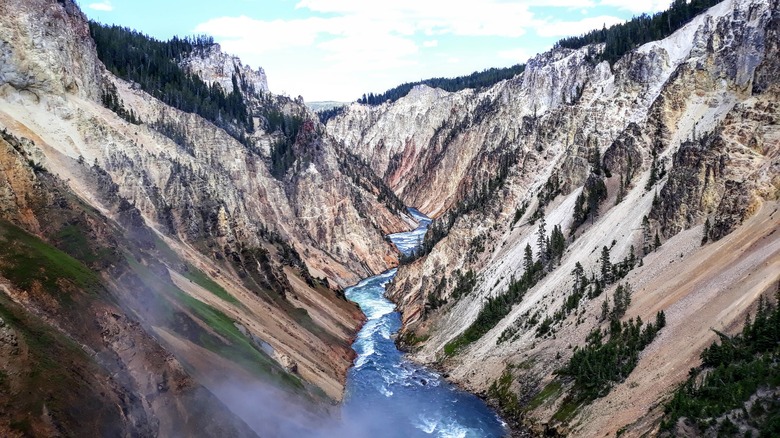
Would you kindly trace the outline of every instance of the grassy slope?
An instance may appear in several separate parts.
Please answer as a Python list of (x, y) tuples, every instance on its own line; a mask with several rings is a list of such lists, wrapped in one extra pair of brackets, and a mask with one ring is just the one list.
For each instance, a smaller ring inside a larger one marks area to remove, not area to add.
[[(255, 345), (237, 329), (232, 320), (220, 311), (188, 295), (171, 282), (128, 254), (126, 260), (132, 271), (155, 297), (155, 305), (161, 309), (165, 324), (171, 327), (176, 331), (187, 332), (189, 340), (198, 344), (241, 366), (258, 377), (292, 389), (304, 388), (298, 378), (285, 372), (277, 363)], [(206, 330), (197, 325), (188, 324), (181, 319), (196, 318), (206, 325), (210, 330)], [(195, 271), (222, 290), (219, 286), (199, 271)]]
[[(17, 335), (20, 347), (16, 354), (10, 354), (3, 362), (8, 369), (3, 370), (4, 379), (0, 379), (0, 400), (3, 416), (7, 419), (10, 430), (35, 435), (47, 430), (48, 424), (42, 413), (46, 410), (62, 431), (72, 433), (119, 433), (122, 423), (116, 400), (112, 400), (103, 382), (108, 378), (82, 347), (40, 318), (23, 309), (4, 294), (0, 294), (0, 316)], [(44, 295), (54, 299), (58, 307), (65, 312), (79, 301), (93, 299), (96, 291), (101, 287), (98, 277), (77, 260), (8, 223), (0, 222), (0, 273), (17, 287), (27, 290), (37, 290), (41, 299)]]

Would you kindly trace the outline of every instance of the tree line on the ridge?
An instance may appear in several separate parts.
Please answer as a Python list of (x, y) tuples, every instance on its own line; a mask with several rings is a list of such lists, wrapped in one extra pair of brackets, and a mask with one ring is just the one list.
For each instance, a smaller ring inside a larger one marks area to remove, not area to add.
[(477, 71), (465, 76), (450, 78), (439, 77), (413, 82), (405, 83), (379, 94), (369, 93), (364, 95), (356, 101), (360, 104), (377, 105), (387, 102), (393, 102), (405, 96), (415, 87), (419, 85), (426, 85), (433, 88), (438, 88), (450, 92), (454, 92), (469, 88), (480, 89), (489, 87), (503, 80), (511, 78), (523, 72), (525, 68), (525, 64), (517, 64), (513, 66), (504, 68), (491, 68), (481, 71)]
[[(594, 62), (605, 60), (612, 64), (630, 51), (643, 44), (665, 38), (688, 23), (695, 17), (723, 0), (674, 0), (667, 10), (650, 15), (645, 13), (635, 17), (627, 22), (591, 31), (579, 36), (566, 37), (555, 43), (555, 47), (578, 49), (591, 44), (605, 43), (604, 49)], [(362, 104), (377, 105), (387, 102), (393, 102), (405, 96), (416, 86), (422, 84), (452, 92), (470, 88), (479, 89), (489, 87), (503, 80), (511, 78), (525, 71), (525, 64), (517, 64), (506, 68), (491, 68), (464, 76), (451, 78), (434, 78), (413, 82), (405, 83), (378, 94), (370, 93), (364, 94), (356, 101)], [(325, 115), (325, 122), (339, 113), (331, 111)]]
[[(118, 77), (136, 83), (143, 90), (167, 104), (185, 112), (195, 113), (212, 122), (243, 143), (247, 144), (246, 133), (254, 130), (252, 117), (240, 91), (248, 87), (238, 71), (233, 74), (233, 90), (224, 90), (217, 82), (209, 85), (198, 76), (185, 71), (177, 62), (196, 50), (203, 50), (215, 44), (212, 37), (204, 36), (180, 38), (174, 37), (167, 41), (160, 41), (139, 32), (119, 26), (110, 26), (90, 21), (90, 34), (95, 42), (98, 56), (108, 70)], [(121, 107), (121, 103), (113, 106)]]
[(601, 29), (588, 32), (582, 35), (564, 38), (557, 42), (555, 46), (572, 49), (578, 49), (587, 45), (602, 43), (606, 44), (598, 60), (604, 60), (614, 63), (627, 53), (640, 45), (665, 38), (688, 23), (695, 17), (723, 0), (674, 0), (668, 10), (656, 13), (652, 15), (642, 14), (624, 23), (614, 25), (608, 28), (605, 26)]

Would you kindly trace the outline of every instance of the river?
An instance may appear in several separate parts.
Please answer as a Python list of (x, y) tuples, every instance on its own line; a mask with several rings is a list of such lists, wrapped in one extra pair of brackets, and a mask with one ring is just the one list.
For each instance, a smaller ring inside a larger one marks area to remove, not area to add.
[[(437, 373), (410, 361), (396, 347), (392, 336), (401, 328), (401, 319), (392, 302), (385, 298), (385, 288), (395, 275), (396, 269), (368, 278), (346, 290), (346, 296), (358, 304), (368, 318), (352, 347), (358, 355), (348, 375), (346, 394), (342, 413), (344, 421), (358, 431), (358, 435), (370, 438), (399, 437), (456, 437), (467, 438), (504, 436), (506, 429), (500, 418), (479, 398), (448, 383)], [(388, 236), (403, 254), (409, 255), (420, 245), (431, 219), (414, 209), (408, 209), (420, 225), (412, 231)]]

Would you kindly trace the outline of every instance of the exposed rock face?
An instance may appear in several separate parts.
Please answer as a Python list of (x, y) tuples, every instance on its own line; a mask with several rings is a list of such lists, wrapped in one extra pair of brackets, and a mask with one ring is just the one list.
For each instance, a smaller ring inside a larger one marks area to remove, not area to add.
[[(346, 117), (328, 125), (328, 131), (346, 144), (369, 164), (407, 204), (421, 206), (422, 202), (414, 198), (415, 187), (424, 185), (423, 178), (430, 178), (437, 173), (437, 162), (443, 159), (449, 145), (440, 133), (455, 129), (464, 124), (463, 115), (470, 113), (470, 107), (466, 106), (470, 99), (460, 94), (449, 95), (443, 91), (420, 85), (410, 92), (408, 96), (394, 105), (383, 105), (374, 109), (352, 103)], [(460, 180), (467, 169), (469, 155), (465, 160), (442, 163), (453, 174), (441, 177), (454, 183)], [(443, 192), (440, 202), (447, 202), (448, 195), (456, 188)], [(431, 172), (421, 172), (424, 167)], [(437, 208), (428, 208), (427, 211), (433, 211)]]
[[(339, 167), (339, 159), (335, 147), (327, 137), (301, 137), (298, 147), (308, 152), (309, 162), (300, 161), (288, 179), (278, 180), (269, 173), (265, 149), (277, 140), (273, 135), (259, 131), (255, 134), (258, 150), (249, 150), (226, 133), (195, 115), (177, 111), (122, 83), (117, 84), (123, 98), (144, 120), (161, 120), (180, 127), (188, 136), (189, 149), (182, 147), (147, 126), (106, 125), (101, 114), (90, 115), (76, 124), (85, 143), (70, 154), (82, 157), (86, 163), (98, 162), (118, 185), (121, 196), (135, 201), (136, 206), (163, 229), (172, 227), (179, 236), (193, 243), (215, 242), (205, 251), (219, 259), (243, 247), (257, 246), (262, 228), (276, 232), (305, 253), (304, 257), (316, 276), (326, 276), (342, 288), (367, 275), (380, 272), (396, 260), (393, 250), (383, 239), (381, 233), (399, 229), (405, 225), (376, 200), (376, 195), (363, 188), (355, 187)], [(342, 204), (336, 201), (349, 196), (350, 202)], [(361, 237), (354, 239), (343, 238), (353, 234)], [(378, 215), (369, 214), (376, 207)], [(350, 245), (360, 245), (354, 252)], [(382, 250), (368, 252), (368, 247)], [(308, 130), (317, 131), (311, 124)]]
[[(21, 432), (45, 436), (111, 434), (169, 435), (179, 433), (235, 434), (239, 436), (255, 436), (254, 432), (200, 384), (193, 380), (179, 361), (139, 324), (131, 319), (85, 265), (11, 224), (15, 223), (50, 239), (59, 246), (72, 249), (75, 256), (96, 270), (109, 271), (118, 279), (131, 275), (120, 264), (115, 251), (130, 249), (111, 233), (117, 231), (103, 218), (87, 210), (56, 178), (30, 164), (32, 145), (4, 133), (0, 141), (1, 153), (0, 187), (17, 195), (14, 199), (3, 198), (3, 211), (0, 217), (0, 238), (4, 249), (0, 255), (0, 312), (3, 322), (0, 326), (0, 371), (4, 377), (0, 382), (0, 409), (3, 413), (0, 428), (4, 436), (20, 436)], [(200, 411), (209, 412), (208, 418), (192, 415)], [(129, 294), (138, 293), (128, 287), (122, 291)], [(25, 270), (33, 270), (34, 276), (24, 276)]]
[[(67, 93), (93, 99), (99, 98), (101, 86), (101, 70), (90, 34), (86, 18), (73, 1), (68, 0), (60, 2), (41, 1), (3, 0), (0, 6), (6, 12), (0, 32), (0, 84), (4, 88), (11, 86), (18, 92), (27, 92), (37, 96), (45, 93), (59, 95)], [(32, 23), (42, 23), (42, 25), (28, 26)]]
[(604, 171), (620, 177), (624, 188), (630, 185), (631, 183), (641, 170), (643, 162), (643, 150), (648, 150), (649, 142), (648, 136), (644, 135), (640, 127), (635, 123), (631, 123), (605, 151), (603, 157), (603, 163)]
[[(683, 378), (713, 336), (708, 329), (741, 323), (749, 305), (777, 279), (769, 270), (780, 258), (776, 214), (780, 144), (777, 127), (778, 80), (767, 72), (776, 71), (778, 2), (735, 0), (719, 4), (666, 39), (641, 46), (613, 64), (592, 62), (600, 46), (554, 50), (531, 60), (524, 74), (479, 92), (468, 90), (453, 94), (421, 87), (394, 103), (371, 108), (355, 104), (328, 123), (328, 131), (362, 156), (404, 201), (439, 219), (435, 221), (446, 234), (425, 257), (402, 267), (388, 291), (403, 311), (404, 329), (428, 340), (416, 346), (414, 357), (425, 363), (442, 362), (453, 379), (476, 392), (486, 391), (507, 367), (518, 381), (519, 398), (534, 396), (556, 368), (562, 366), (592, 327), (596, 327), (603, 298), (585, 299), (575, 313), (553, 324), (554, 337), (536, 338), (537, 325), (560, 310), (572, 287), (572, 273), (578, 261), (587, 273), (600, 272), (599, 249), (609, 247), (613, 263), (642, 251), (658, 230), (660, 248), (625, 278), (636, 293), (626, 318), (639, 316), (646, 321), (663, 308), (674, 322), (641, 360), (632, 377), (563, 426), (549, 423), (563, 399), (531, 411), (525, 420), (542, 432), (546, 425), (581, 436), (613, 432), (629, 423), (631, 435), (651, 430), (661, 411), (646, 409)], [(524, 249), (528, 243), (538, 258), (537, 230), (544, 215), (548, 231), (558, 224), (569, 238), (562, 261), (522, 298), (489, 332), (458, 352), (446, 351), (445, 346), (474, 322), (486, 299), (505, 292), (511, 279), (522, 276)], [(572, 217), (586, 181), (603, 182), (607, 195), (580, 226), (574, 226)], [(457, 272), (475, 271), (479, 279), (472, 293), (453, 299)], [(430, 293), (450, 302), (434, 312), (425, 306)], [(722, 240), (701, 248), (703, 223), (709, 219), (709, 238)], [(496, 181), (497, 169), (507, 168), (506, 175)], [(747, 272), (759, 282), (744, 281)], [(747, 251), (741, 259), (731, 251)], [(696, 270), (704, 262), (714, 267)]]
[[(244, 65), (239, 58), (222, 52), (218, 43), (202, 50), (197, 50), (180, 62), (187, 70), (197, 75), (209, 84), (217, 83), (228, 93), (235, 91), (251, 93), (268, 92), (267, 78), (262, 66), (256, 70)], [(236, 79), (235, 85), (238, 85), (238, 90), (235, 89), (233, 79), (234, 75)]]
[(660, 192), (661, 208), (652, 210), (651, 217), (660, 219), (664, 231), (671, 236), (701, 220), (701, 215), (714, 211), (723, 195), (724, 185), (715, 182), (724, 178), (727, 156), (714, 151), (714, 140), (704, 139), (701, 144), (689, 143), (683, 144), (674, 156), (672, 169), (667, 182)]

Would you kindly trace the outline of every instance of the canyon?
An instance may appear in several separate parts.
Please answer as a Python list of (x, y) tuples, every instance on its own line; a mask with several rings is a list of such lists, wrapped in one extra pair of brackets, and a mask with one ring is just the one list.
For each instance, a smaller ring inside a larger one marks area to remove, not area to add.
[[(417, 361), (442, 367), (451, 379), (474, 392), (488, 395), (503, 376), (510, 376), (511, 390), (527, 403), (544, 390), (592, 329), (603, 324), (598, 317), (614, 286), (601, 297), (585, 299), (568, 315), (561, 310), (571, 295), (577, 263), (589, 275), (600, 272), (602, 248), (608, 248), (613, 264), (634, 254), (643, 261), (622, 280), (633, 288), (633, 300), (626, 316), (649, 321), (660, 309), (666, 312), (668, 325), (642, 355), (630, 378), (562, 422), (560, 412), (571, 384), (520, 415), (523, 424), (536, 432), (583, 436), (657, 433), (664, 400), (696, 364), (701, 350), (718, 337), (712, 330), (733, 331), (755, 307), (759, 294), (771, 295), (777, 286), (780, 242), (777, 235), (780, 141), (777, 79), (778, 3), (740, 0), (720, 3), (665, 39), (643, 45), (613, 64), (592, 61), (601, 48), (592, 44), (579, 49), (557, 48), (529, 60), (523, 74), (482, 91), (468, 90), (450, 93), (420, 85), (398, 101), (371, 107), (354, 103), (327, 124), (328, 132), (353, 148), (405, 202), (436, 218), (431, 228), (442, 230), (429, 253), (401, 267), (387, 292), (404, 313), (402, 334)], [(525, 245), (539, 258), (538, 238), (541, 219), (546, 221), (546, 236), (558, 224), (570, 240), (560, 260), (498, 323), (467, 347), (451, 351), (470, 324), (475, 323), (488, 299), (500, 296), (523, 274)], [(585, 223), (574, 223), (573, 211), (600, 178), (608, 193)], [(460, 292), (468, 271), (476, 276), (465, 297)], [(547, 320), (553, 327), (542, 335), (539, 327)], [(661, 245), (651, 250), (654, 235)], [(664, 168), (664, 177), (651, 181)], [(710, 242), (701, 245), (703, 232)]]
[[(415, 361), (460, 387), (485, 398), (507, 422), (511, 435), (631, 436), (683, 433), (684, 429), (660, 430), (666, 402), (719, 332), (734, 333), (778, 287), (780, 267), (780, 3), (776, 0), (724, 0), (661, 40), (641, 45), (613, 63), (599, 58), (605, 44), (589, 44), (576, 49), (556, 47), (529, 60), (521, 74), (486, 88), (450, 92), (421, 85), (397, 100), (375, 105), (353, 103), (324, 123), (300, 100), (270, 93), (263, 68), (253, 69), (215, 44), (196, 45), (174, 61), (181, 70), (243, 104), (248, 120), (213, 119), (179, 107), (107, 67), (86, 16), (72, 0), (0, 0), (0, 289), (0, 433), (4, 436), (325, 436), (343, 432), (340, 409), (348, 373), (362, 349), (351, 347), (367, 318), (344, 289), (398, 267), (386, 293), (401, 313), (396, 343)], [(638, 355), (633, 370), (599, 397), (575, 404), (576, 383), (560, 373), (596, 331), (609, 324), (602, 315), (626, 287), (632, 291), (617, 321), (652, 321), (663, 311), (664, 324)], [(407, 205), (433, 218), (428, 233), (406, 234), (420, 250), (396, 249), (392, 237), (415, 228), (421, 217)], [(489, 305), (502, 306), (483, 324)]]

